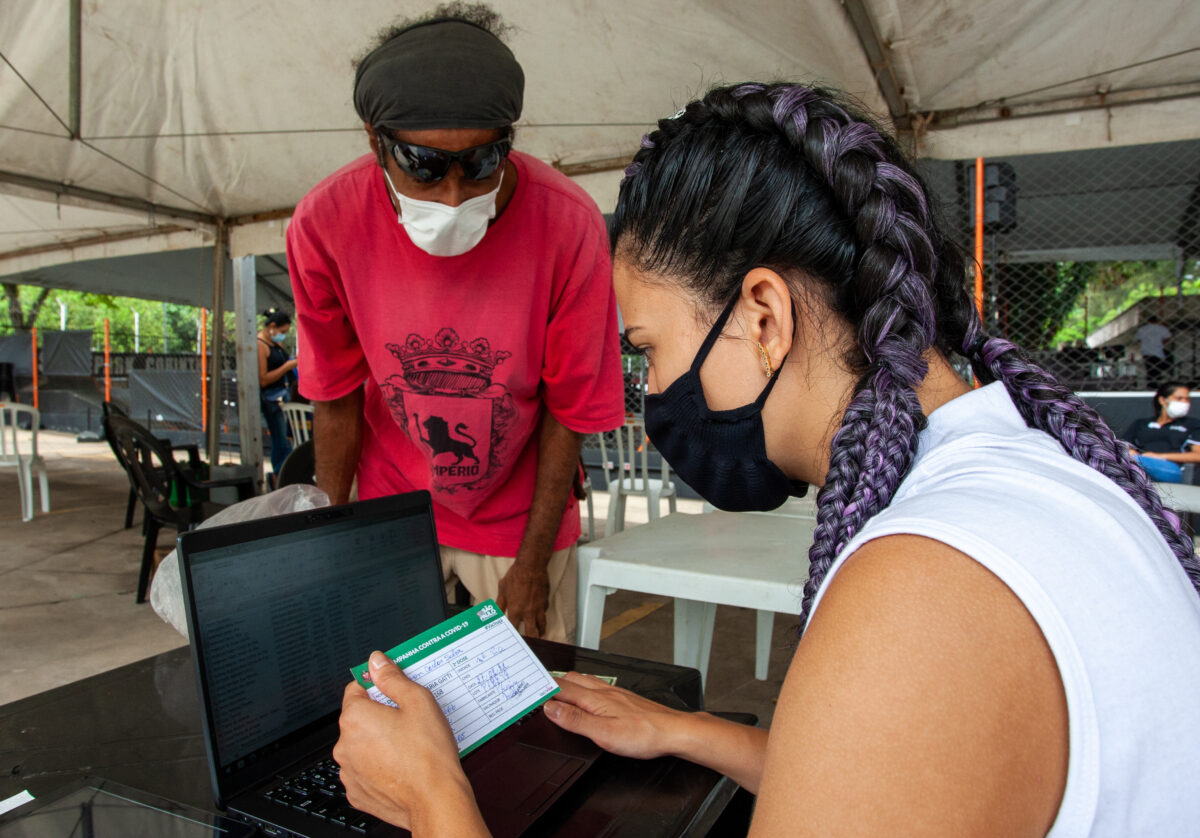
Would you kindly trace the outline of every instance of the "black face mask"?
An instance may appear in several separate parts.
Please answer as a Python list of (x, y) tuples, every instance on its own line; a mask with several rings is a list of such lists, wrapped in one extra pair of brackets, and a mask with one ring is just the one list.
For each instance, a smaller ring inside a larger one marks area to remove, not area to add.
[(682, 479), (716, 507), (730, 511), (764, 511), (777, 508), (790, 496), (802, 497), (807, 493), (808, 483), (790, 480), (766, 455), (762, 408), (779, 375), (782, 364), (769, 379), (761, 394), (753, 403), (729, 410), (715, 411), (709, 409), (701, 386), (700, 370), (739, 298), (735, 295), (711, 328), (689, 369), (660, 394), (648, 395), (645, 400), (645, 427), (649, 439)]

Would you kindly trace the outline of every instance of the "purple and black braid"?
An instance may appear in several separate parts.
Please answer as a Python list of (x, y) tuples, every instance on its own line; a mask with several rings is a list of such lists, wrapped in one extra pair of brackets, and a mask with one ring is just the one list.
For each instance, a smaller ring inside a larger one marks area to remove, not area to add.
[(1071, 456), (1102, 473), (1125, 491), (1145, 510), (1176, 556), (1194, 587), (1200, 592), (1200, 562), (1195, 553), (1192, 539), (1175, 513), (1163, 506), (1160, 496), (1143, 469), (1094, 409), (1025, 356), (1014, 344), (999, 338), (981, 339), (981, 330), (976, 326), (965, 344), (975, 350), (969, 355), (975, 374), (985, 381), (1002, 380), (1028, 425), (1046, 432), (1058, 440)]
[(799, 85), (750, 83), (715, 89), (646, 136), (623, 181), (611, 232), (614, 251), (641, 267), (675, 277), (714, 309), (734, 294), (747, 270), (763, 265), (821, 288), (830, 306), (854, 328), (857, 340), (845, 362), (860, 375), (832, 445), (829, 471), (818, 497), (817, 522), (801, 619), (803, 626), (820, 586), (837, 555), (870, 518), (888, 505), (910, 468), (925, 419), (915, 392), (927, 373), (926, 351), (965, 354), (982, 381), (1002, 380), (1028, 424), (1052, 434), (1072, 456), (1111, 478), (1146, 510), (1200, 591), (1200, 566), (1176, 516), (1166, 510), (1145, 475), (1097, 414), (1009, 343), (985, 337), (966, 290), (964, 259), (943, 233), (924, 186), (893, 140), (844, 100), (829, 92)]

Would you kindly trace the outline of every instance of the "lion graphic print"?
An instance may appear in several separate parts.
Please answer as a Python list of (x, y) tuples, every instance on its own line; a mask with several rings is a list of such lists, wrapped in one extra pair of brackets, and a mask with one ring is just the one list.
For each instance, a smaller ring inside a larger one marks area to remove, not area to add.
[(500, 470), (508, 440), (506, 433), (517, 414), (512, 397), (505, 385), (492, 382), (496, 367), (510, 357), (509, 351), (493, 351), (486, 337), (464, 341), (453, 328), (443, 327), (430, 339), (414, 333), (409, 335), (403, 344), (387, 344), (388, 351), (401, 363), (401, 374), (388, 377), (381, 388), (393, 417), (410, 439), (424, 451), (431, 468), (433, 489), (449, 494), (482, 489), (489, 485), (491, 476)]

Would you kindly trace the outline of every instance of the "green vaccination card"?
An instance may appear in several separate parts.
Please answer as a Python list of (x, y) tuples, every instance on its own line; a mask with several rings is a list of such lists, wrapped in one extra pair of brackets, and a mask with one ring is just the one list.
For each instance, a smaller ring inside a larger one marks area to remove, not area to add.
[[(454, 734), (461, 755), (465, 755), (542, 704), (559, 691), (558, 685), (493, 600), (486, 600), (397, 646), (386, 653), (410, 679), (428, 688), (437, 700)], [(351, 668), (352, 675), (374, 700), (395, 706), (370, 680), (368, 663)]]

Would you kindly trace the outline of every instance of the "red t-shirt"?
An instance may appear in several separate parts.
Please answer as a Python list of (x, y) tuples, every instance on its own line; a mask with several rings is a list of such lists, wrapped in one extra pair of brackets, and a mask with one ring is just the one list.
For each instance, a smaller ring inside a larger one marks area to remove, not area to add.
[[(418, 489), (430, 489), (441, 543), (478, 553), (515, 556), (524, 533), (536, 478), (537, 426), (543, 406), (566, 428), (586, 434), (618, 427), (624, 414), (616, 308), (604, 221), (590, 197), (566, 177), (532, 157), (513, 152), (518, 184), (507, 206), (475, 248), (457, 257), (433, 257), (415, 246), (397, 220), (382, 173), (372, 155), (362, 157), (323, 180), (298, 204), (287, 232), (287, 254), (297, 312), (301, 393), (313, 401), (333, 400), (348, 394), (365, 381), (364, 439), (357, 475), (361, 499)], [(574, 544), (580, 533), (578, 503), (571, 498), (558, 531), (555, 550)]]

